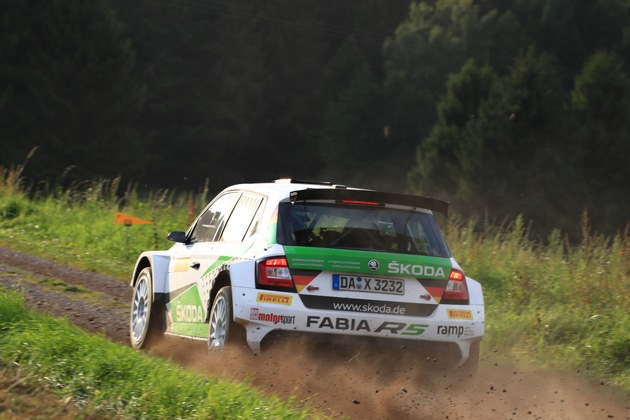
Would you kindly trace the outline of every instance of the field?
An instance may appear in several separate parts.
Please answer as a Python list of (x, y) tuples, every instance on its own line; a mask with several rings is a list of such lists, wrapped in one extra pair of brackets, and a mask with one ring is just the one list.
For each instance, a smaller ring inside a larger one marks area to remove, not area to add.
[[(500, 224), (451, 217), (443, 226), (452, 251), (468, 275), (482, 282), (486, 298), (486, 337), (482, 344), (482, 353), (499, 352), (513, 358), (582, 373), (614, 385), (626, 392), (630, 391), (630, 239), (628, 228), (621, 227), (616, 237), (604, 237), (589, 230), (588, 215), (585, 211), (581, 221), (582, 237), (578, 243), (570, 243), (560, 231), (553, 231), (545, 238), (529, 238), (528, 223), (521, 218)], [(100, 180), (67, 189), (54, 189), (43, 195), (29, 197), (20, 188), (19, 179), (7, 170), (0, 179), (0, 245), (38, 255), (84, 269), (110, 275), (126, 282), (137, 253), (146, 249), (165, 248), (171, 245), (165, 238), (167, 231), (186, 229), (192, 218), (213, 195), (207, 191), (183, 194), (172, 191), (157, 191), (141, 196), (132, 185), (118, 195), (121, 188), (117, 180)], [(153, 224), (127, 226), (114, 224), (115, 212), (122, 212), (153, 222)]]

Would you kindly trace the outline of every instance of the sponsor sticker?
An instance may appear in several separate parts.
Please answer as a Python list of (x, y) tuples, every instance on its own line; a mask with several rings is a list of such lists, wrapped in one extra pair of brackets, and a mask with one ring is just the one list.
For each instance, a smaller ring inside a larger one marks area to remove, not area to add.
[(173, 318), (173, 322), (178, 323), (204, 323), (206, 314), (199, 295), (198, 289), (195, 284), (187, 290), (175, 298), (170, 303), (170, 311)]
[(447, 315), (449, 319), (458, 319), (469, 320), (473, 320), (473, 315), (471, 310), (449, 309), (447, 311)]
[(261, 312), (259, 308), (251, 308), (250, 313), (250, 319), (255, 321), (270, 322), (276, 324), (280, 323), (283, 324), (295, 324), (296, 315), (290, 316), (280, 315), (273, 313)]
[(406, 310), (405, 306), (397, 305), (386, 303), (377, 302), (359, 303), (333, 302), (333, 310), (344, 311), (360, 312), (375, 313), (386, 314), (405, 315)]
[(372, 327), (367, 320), (351, 318), (333, 317), (309, 315), (307, 318), (307, 328), (316, 328), (322, 330), (337, 330), (363, 332), (369, 332), (388, 335), (422, 335), (429, 326), (426, 324), (409, 324), (402, 322), (385, 321)]
[(418, 317), (427, 317), (432, 315), (438, 305), (433, 303), (407, 302), (385, 301), (370, 299), (359, 299), (344, 297), (338, 297), (322, 296), (306, 294), (300, 294), (299, 298), (307, 309), (320, 310), (327, 310), (350, 312), (357, 312), (388, 315), (400, 315)]
[(396, 261), (393, 261), (388, 264), (388, 272), (394, 274), (400, 274), (418, 276), (441, 278), (445, 278), (445, 273), (443, 267), (439, 266), (438, 267), (423, 265), (400, 263)]
[(316, 258), (296, 258), (291, 259), (291, 266), (294, 268), (307, 268), (314, 269), (318, 268), (320, 269), (324, 267), (324, 260)]
[(202, 307), (199, 305), (190, 305), (176, 304), (176, 316), (175, 321), (178, 322), (199, 323), (203, 323), (205, 319), (205, 314)]
[(474, 335), (474, 330), (470, 326), (456, 325), (441, 325), (437, 327), (437, 334), (440, 335), (450, 337), (472, 336)]
[(346, 271), (350, 270), (351, 271), (356, 271), (360, 270), (361, 266), (360, 262), (359, 261), (347, 260), (329, 260), (328, 262), (333, 269), (345, 270)]
[(286, 305), (292, 305), (292, 296), (276, 294), (272, 293), (268, 293), (258, 292), (256, 302), (266, 303)]

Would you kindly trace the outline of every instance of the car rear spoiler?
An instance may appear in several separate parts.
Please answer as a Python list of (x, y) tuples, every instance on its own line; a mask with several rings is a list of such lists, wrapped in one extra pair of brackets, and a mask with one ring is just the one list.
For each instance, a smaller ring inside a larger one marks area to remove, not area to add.
[(432, 198), (406, 194), (354, 189), (308, 189), (294, 191), (290, 193), (290, 200), (292, 204), (298, 201), (307, 201), (320, 200), (337, 201), (346, 200), (353, 201), (400, 205), (425, 209), (441, 213), (446, 217), (448, 214), (449, 203), (444, 201)]

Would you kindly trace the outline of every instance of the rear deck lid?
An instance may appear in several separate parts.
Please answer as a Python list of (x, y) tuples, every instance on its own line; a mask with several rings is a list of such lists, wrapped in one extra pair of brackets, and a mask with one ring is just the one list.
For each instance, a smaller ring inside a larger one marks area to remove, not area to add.
[(430, 316), (440, 302), (444, 293), (452, 266), (451, 258), (414, 255), (406, 255), (326, 248), (309, 248), (294, 246), (285, 246), (286, 258), (297, 290), (302, 301), (306, 307), (312, 309), (375, 313), (410, 316)]

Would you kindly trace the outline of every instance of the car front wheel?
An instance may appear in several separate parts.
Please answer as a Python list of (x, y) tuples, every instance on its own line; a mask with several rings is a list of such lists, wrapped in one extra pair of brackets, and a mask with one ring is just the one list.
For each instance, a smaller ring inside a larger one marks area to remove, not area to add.
[(159, 305), (153, 301), (153, 288), (152, 271), (150, 267), (143, 269), (137, 277), (133, 292), (130, 317), (130, 339), (132, 347), (138, 349), (146, 347), (149, 341), (155, 337), (160, 333)]
[(220, 289), (216, 296), (212, 306), (209, 322), (208, 347), (209, 351), (219, 351), (223, 350), (230, 340), (230, 335), (232, 327), (232, 295), (230, 285)]

